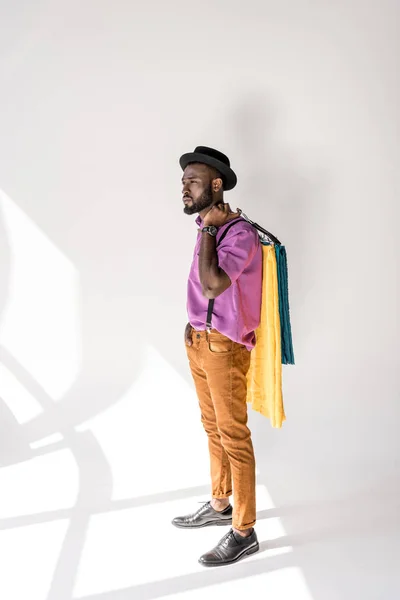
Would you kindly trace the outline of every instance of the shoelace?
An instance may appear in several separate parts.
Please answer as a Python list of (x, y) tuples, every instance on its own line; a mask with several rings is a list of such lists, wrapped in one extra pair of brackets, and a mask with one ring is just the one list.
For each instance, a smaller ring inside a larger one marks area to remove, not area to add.
[(204, 510), (209, 510), (207, 509), (211, 506), (211, 502), (209, 501), (205, 503), (201, 502), (198, 502), (204, 505), (199, 509), (198, 510), (196, 514), (203, 514), (201, 513), (206, 511)]
[(220, 545), (224, 547), (227, 547), (229, 543), (229, 542), (233, 537), (236, 542), (236, 538), (234, 538), (234, 535), (232, 528), (220, 541)]

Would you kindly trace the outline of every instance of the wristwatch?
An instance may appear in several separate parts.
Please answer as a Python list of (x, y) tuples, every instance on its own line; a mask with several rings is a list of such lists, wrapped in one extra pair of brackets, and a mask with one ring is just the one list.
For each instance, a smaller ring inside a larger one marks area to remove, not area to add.
[(205, 232), (209, 234), (214, 237), (217, 235), (217, 231), (218, 231), (217, 227), (213, 226), (206, 226), (201, 229), (201, 232)]

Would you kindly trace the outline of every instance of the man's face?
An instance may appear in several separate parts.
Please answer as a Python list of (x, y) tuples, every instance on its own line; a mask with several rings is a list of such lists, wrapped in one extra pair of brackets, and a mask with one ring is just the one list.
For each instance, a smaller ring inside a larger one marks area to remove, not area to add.
[(182, 193), (184, 205), (184, 213), (190, 215), (200, 212), (210, 207), (213, 203), (212, 184), (212, 176), (209, 168), (205, 165), (197, 163), (187, 166), (182, 177)]

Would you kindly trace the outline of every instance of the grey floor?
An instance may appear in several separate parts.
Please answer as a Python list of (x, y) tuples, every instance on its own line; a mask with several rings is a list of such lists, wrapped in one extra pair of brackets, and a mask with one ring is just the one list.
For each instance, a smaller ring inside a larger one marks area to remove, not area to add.
[[(10, 409), (16, 400), (1, 403), (2, 463), (0, 482), (2, 490), (0, 552), (2, 571), (0, 594), (4, 600), (69, 600), (80, 598), (87, 600), (149, 600), (155, 598), (200, 598), (243, 597), (306, 600), (395, 600), (400, 597), (400, 570), (399, 486), (397, 460), (385, 460), (390, 441), (373, 448), (359, 447), (356, 440), (351, 455), (348, 450), (357, 432), (347, 436), (349, 423), (339, 431), (322, 423), (325, 439), (299, 408), (288, 409), (288, 420), (281, 431), (272, 430), (265, 418), (249, 411), (258, 466), (257, 485), (259, 553), (233, 567), (205, 570), (197, 562), (199, 555), (213, 546), (224, 532), (222, 528), (210, 528), (198, 531), (182, 531), (171, 527), (170, 520), (176, 515), (197, 508), (208, 496), (208, 465), (206, 441), (199, 425), (197, 404), (192, 387), (150, 346), (140, 377), (116, 404), (92, 419), (70, 428), (61, 426), (58, 436), (31, 440)], [(21, 386), (28, 387), (45, 406), (45, 392), (34, 388), (26, 372), (4, 352), (3, 376), (12, 370)], [(55, 412), (47, 417), (57, 431)]]

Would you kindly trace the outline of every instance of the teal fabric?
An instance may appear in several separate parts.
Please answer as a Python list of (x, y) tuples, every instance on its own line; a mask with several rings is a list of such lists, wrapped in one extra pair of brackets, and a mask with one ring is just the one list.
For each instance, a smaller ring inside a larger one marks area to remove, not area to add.
[(275, 249), (277, 266), (278, 288), (279, 294), (279, 306), (281, 329), (281, 338), (282, 364), (295, 364), (291, 327), (289, 305), (288, 280), (287, 255), (285, 247), (281, 245), (275, 245)]

